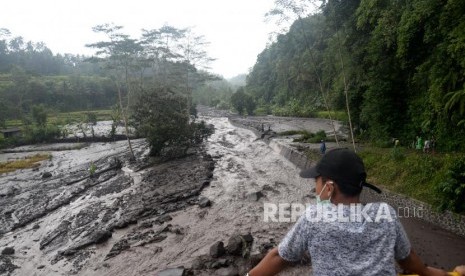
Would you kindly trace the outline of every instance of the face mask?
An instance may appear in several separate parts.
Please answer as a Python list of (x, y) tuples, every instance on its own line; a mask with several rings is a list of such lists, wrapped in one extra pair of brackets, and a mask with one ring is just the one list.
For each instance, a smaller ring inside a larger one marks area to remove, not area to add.
[(330, 204), (331, 202), (331, 197), (330, 195), (329, 199), (324, 200), (320, 199), (322, 198), (320, 197), (325, 188), (327, 184), (326, 182), (324, 186), (323, 187), (323, 188), (320, 193), (316, 196), (316, 200), (317, 204)]

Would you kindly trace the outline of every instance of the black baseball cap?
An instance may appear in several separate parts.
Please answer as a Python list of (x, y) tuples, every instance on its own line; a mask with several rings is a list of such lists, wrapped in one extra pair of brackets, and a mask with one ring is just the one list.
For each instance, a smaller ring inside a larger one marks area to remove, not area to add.
[(345, 148), (339, 148), (328, 151), (318, 162), (315, 166), (301, 171), (300, 176), (304, 178), (315, 178), (319, 176), (327, 177), (335, 181), (340, 185), (347, 185), (353, 188), (357, 188), (361, 189), (365, 186), (381, 194), (381, 191), (378, 187), (366, 182), (366, 174), (364, 164), (361, 158), (354, 152)]

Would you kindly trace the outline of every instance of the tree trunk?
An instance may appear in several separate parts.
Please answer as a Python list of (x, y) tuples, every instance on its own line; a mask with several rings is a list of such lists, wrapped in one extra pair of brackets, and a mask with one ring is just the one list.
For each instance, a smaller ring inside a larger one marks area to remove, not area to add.
[(313, 66), (314, 72), (318, 80), (319, 87), (321, 92), (328, 115), (333, 129), (334, 137), (338, 146), (339, 146), (339, 143), (337, 135), (335, 126), (334, 121), (332, 118), (331, 112), (327, 99), (325, 95), (324, 90), (322, 83), (321, 78), (317, 70), (316, 62), (309, 44), (308, 39), (304, 31), (304, 27), (302, 21), (302, 19), (299, 14), (298, 19), (301, 26), (302, 33), (304, 37), (306, 43), (306, 47), (310, 54), (311, 60)]
[(355, 152), (357, 152), (356, 150), (352, 123), (350, 109), (348, 95), (348, 91), (349, 87), (346, 76), (345, 71), (344, 61), (343, 60), (341, 50), (341, 43), (339, 37), (339, 33), (336, 29), (336, 33), (338, 41), (338, 52), (341, 64), (341, 69), (343, 77), (344, 86), (344, 90), (346, 106), (348, 116), (350, 132), (353, 148)]
[(131, 156), (131, 160), (135, 160), (135, 156), (132, 148), (131, 141), (129, 135), (128, 123), (127, 114), (124, 110), (124, 109), (121, 92), (121, 88), (119, 84), (115, 80), (118, 92), (119, 102), (119, 103), (121, 114), (122, 115), (125, 126), (125, 131), (127, 139), (130, 152)]

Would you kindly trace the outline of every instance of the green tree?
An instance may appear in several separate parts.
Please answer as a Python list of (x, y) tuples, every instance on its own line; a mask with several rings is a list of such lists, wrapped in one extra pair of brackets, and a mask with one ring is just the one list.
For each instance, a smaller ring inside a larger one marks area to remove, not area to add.
[(248, 115), (254, 115), (254, 110), (255, 112), (256, 105), (255, 101), (252, 96), (251, 96), (244, 91), (244, 87), (239, 87), (236, 92), (231, 97), (231, 105), (237, 110), (240, 115), (243, 115), (245, 109)]
[(189, 116), (185, 112), (187, 105), (187, 100), (185, 96), (170, 90), (166, 93), (165, 89), (160, 88), (142, 92), (135, 101), (138, 108), (134, 110), (132, 117), (136, 129), (141, 136), (147, 137), (151, 148), (151, 155), (156, 156), (162, 156), (172, 154), (176, 156), (185, 153), (189, 147)]
[[(119, 105), (125, 126), (125, 131), (131, 156), (132, 159), (136, 159), (132, 148), (129, 131), (128, 110), (130, 103), (131, 95), (133, 91), (133, 82), (134, 71), (141, 69), (140, 57), (143, 49), (139, 42), (120, 32), (123, 27), (110, 24), (105, 24), (103, 25), (99, 25), (93, 28), (95, 32), (105, 34), (109, 40), (86, 45), (88, 47), (94, 48), (98, 49), (96, 55), (100, 57), (99, 61), (103, 61), (115, 84), (118, 93)], [(127, 104), (123, 103), (123, 88), (126, 92), (126, 96)]]
[(46, 126), (47, 120), (47, 112), (44, 106), (42, 105), (35, 105), (33, 106), (32, 107), (32, 117), (35, 123), (38, 127), (43, 128)]
[(86, 122), (90, 124), (95, 125), (97, 124), (97, 116), (95, 112), (87, 112), (86, 115)]
[(251, 116), (254, 115), (254, 110), (255, 112), (256, 105), (255, 101), (250, 95), (246, 94), (245, 97), (245, 108), (247, 112), (247, 114)]
[(244, 110), (246, 107), (246, 98), (247, 98), (243, 87), (241, 87), (237, 89), (237, 90), (231, 97), (231, 104), (237, 111), (240, 115), (243, 115)]
[(6, 102), (1, 96), (1, 91), (0, 93), (0, 128), (5, 128), (6, 126), (6, 121), (8, 113), (8, 107)]

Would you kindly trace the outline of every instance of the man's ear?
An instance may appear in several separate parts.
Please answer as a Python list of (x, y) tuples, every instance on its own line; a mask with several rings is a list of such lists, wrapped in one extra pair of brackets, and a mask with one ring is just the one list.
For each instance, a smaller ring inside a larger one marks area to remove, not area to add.
[(336, 188), (336, 186), (334, 182), (335, 181), (329, 180), (326, 182), (328, 189), (327, 187), (328, 195), (329, 196), (333, 195)]

